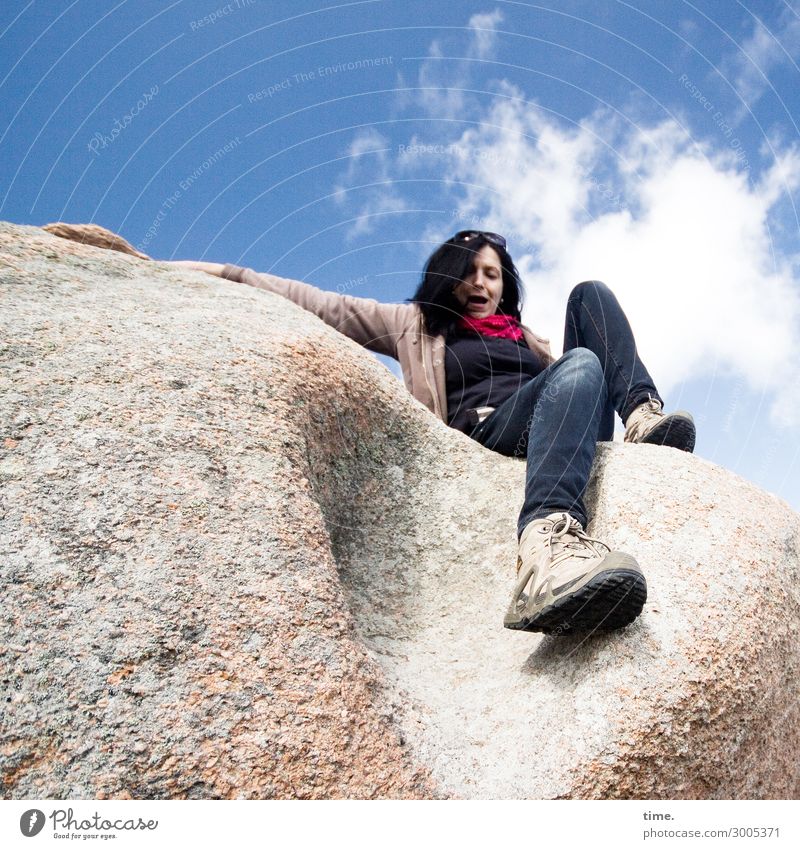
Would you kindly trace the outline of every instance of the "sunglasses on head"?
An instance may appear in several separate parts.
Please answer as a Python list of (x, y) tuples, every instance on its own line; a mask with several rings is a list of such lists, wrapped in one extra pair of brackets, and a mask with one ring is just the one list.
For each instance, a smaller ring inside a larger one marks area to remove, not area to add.
[(468, 242), (478, 237), (483, 237), (488, 242), (499, 246), (504, 249), (506, 248), (506, 241), (504, 237), (496, 233), (487, 231), (467, 230), (463, 230), (455, 234), (451, 241), (456, 242)]

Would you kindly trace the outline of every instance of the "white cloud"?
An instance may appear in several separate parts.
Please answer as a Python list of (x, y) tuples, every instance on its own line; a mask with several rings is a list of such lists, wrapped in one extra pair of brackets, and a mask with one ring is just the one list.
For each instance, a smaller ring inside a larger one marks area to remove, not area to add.
[(470, 18), (468, 24), (472, 31), (472, 41), (470, 52), (475, 58), (483, 59), (493, 55), (497, 40), (496, 25), (503, 21), (503, 15), (499, 8), (490, 13), (477, 13)]
[(465, 114), (466, 109), (464, 88), (467, 87), (469, 73), (462, 63), (447, 56), (438, 41), (434, 41), (429, 48), (428, 57), (421, 62), (418, 74), (418, 85), (420, 89), (417, 96), (412, 102), (415, 112), (421, 110), (436, 117), (457, 119)]
[(733, 59), (724, 64), (723, 69), (748, 108), (751, 109), (767, 90), (774, 91), (769, 77), (778, 67), (791, 64), (798, 71), (795, 60), (800, 54), (800, 16), (789, 6), (785, 4), (771, 28), (758, 18), (754, 20), (752, 32), (740, 45)]
[[(368, 128), (357, 132), (348, 150), (351, 160), (345, 173), (335, 186), (335, 200), (342, 209), (349, 203), (356, 209), (355, 222), (345, 231), (348, 241), (370, 232), (377, 226), (380, 215), (409, 208), (392, 179), (396, 162), (388, 139), (374, 128)], [(416, 91), (398, 93), (397, 107), (411, 107), (417, 116), (420, 111), (438, 118), (463, 119), (471, 104), (464, 90), (468, 88), (472, 72), (471, 63), (451, 58), (444, 52), (440, 40), (434, 40), (429, 47), (427, 58), (419, 64)], [(502, 11), (497, 10), (474, 14), (468, 21), (469, 39), (465, 53), (466, 59), (487, 59), (496, 48), (496, 27), (503, 19)], [(368, 182), (378, 184), (369, 188), (361, 189), (351, 197), (348, 192), (353, 186)], [(414, 134), (408, 145), (428, 144), (427, 140)], [(401, 153), (396, 156), (401, 168), (408, 165), (408, 154)], [(407, 88), (407, 83), (402, 74), (397, 74), (398, 89)], [(417, 167), (421, 164), (418, 159), (410, 167)]]
[[(397, 101), (398, 108), (410, 108), (417, 116), (421, 110), (432, 117), (457, 120), (465, 117), (468, 110), (476, 106), (466, 93), (475, 72), (475, 60), (485, 60), (494, 55), (497, 45), (497, 25), (503, 21), (503, 14), (498, 8), (491, 12), (476, 13), (469, 18), (468, 25), (469, 40), (463, 48), (454, 43), (451, 49), (439, 39), (433, 40), (428, 50), (427, 57), (420, 62), (415, 86), (419, 90), (411, 92), (400, 92)], [(408, 83), (401, 72), (397, 78), (398, 89), (406, 88)]]
[(373, 231), (378, 224), (381, 215), (407, 209), (407, 203), (395, 187), (392, 172), (392, 147), (388, 139), (374, 128), (367, 128), (358, 132), (348, 148), (349, 162), (346, 170), (334, 186), (334, 200), (340, 208), (355, 209), (354, 220), (345, 232), (348, 240)]
[[(552, 338), (556, 350), (562, 341), (565, 302), (570, 289), (581, 280), (603, 279), (617, 294), (634, 327), (641, 353), (663, 394), (688, 379), (735, 373), (743, 375), (753, 387), (782, 393), (773, 411), (777, 420), (800, 422), (800, 403), (786, 401), (786, 376), (800, 374), (800, 301), (791, 258), (782, 259), (770, 239), (769, 221), (772, 211), (800, 181), (800, 152), (788, 148), (753, 186), (727, 154), (716, 155), (691, 138), (672, 120), (632, 131), (606, 114), (594, 114), (577, 129), (561, 127), (515, 99), (496, 100), (483, 126), (465, 131), (456, 143), (474, 151), (472, 183), (460, 201), (459, 212), (465, 216), (479, 214), (492, 229), (526, 231), (539, 251), (517, 257), (528, 295), (523, 321)], [(800, 388), (795, 383), (796, 401), (800, 401)], [(454, 175), (460, 165), (451, 161)]]

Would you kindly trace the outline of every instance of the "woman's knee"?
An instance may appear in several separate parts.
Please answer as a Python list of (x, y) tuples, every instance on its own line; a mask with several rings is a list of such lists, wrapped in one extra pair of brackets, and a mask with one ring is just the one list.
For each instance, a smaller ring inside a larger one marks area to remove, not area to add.
[(583, 299), (587, 294), (591, 295), (600, 293), (605, 294), (611, 292), (610, 288), (603, 282), (599, 280), (589, 280), (578, 283), (570, 292), (569, 298), (574, 299)]
[(573, 387), (572, 391), (588, 391), (593, 395), (603, 390), (604, 384), (604, 376), (602, 366), (598, 358), (593, 351), (582, 347), (576, 347), (565, 352), (562, 356), (554, 365), (558, 367), (554, 377), (556, 382), (563, 381)]
[(570, 370), (576, 370), (582, 373), (593, 376), (598, 376), (602, 378), (603, 370), (599, 359), (595, 353), (589, 349), (584, 347), (576, 347), (564, 352), (560, 359), (556, 361), (556, 364), (562, 364)]

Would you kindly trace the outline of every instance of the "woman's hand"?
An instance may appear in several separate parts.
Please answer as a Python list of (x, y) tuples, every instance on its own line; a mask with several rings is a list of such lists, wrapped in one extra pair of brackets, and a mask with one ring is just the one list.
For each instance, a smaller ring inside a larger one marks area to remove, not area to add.
[(221, 277), (224, 269), (224, 264), (196, 261), (165, 261), (165, 264), (181, 267), (186, 269), (200, 271), (216, 276)]

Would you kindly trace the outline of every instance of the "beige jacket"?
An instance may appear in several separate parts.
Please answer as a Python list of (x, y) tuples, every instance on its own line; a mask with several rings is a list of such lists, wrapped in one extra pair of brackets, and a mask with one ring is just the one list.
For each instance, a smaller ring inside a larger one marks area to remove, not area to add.
[[(447, 399), (445, 376), (445, 339), (443, 335), (430, 336), (426, 331), (423, 314), (417, 305), (405, 303), (394, 304), (322, 290), (310, 284), (256, 272), (252, 269), (226, 263), (222, 277), (269, 291), (286, 297), (369, 350), (392, 357), (399, 361), (407, 389), (417, 399), (447, 424)], [(548, 365), (553, 361), (548, 340), (537, 335), (523, 324), (522, 329), (528, 346)]]

